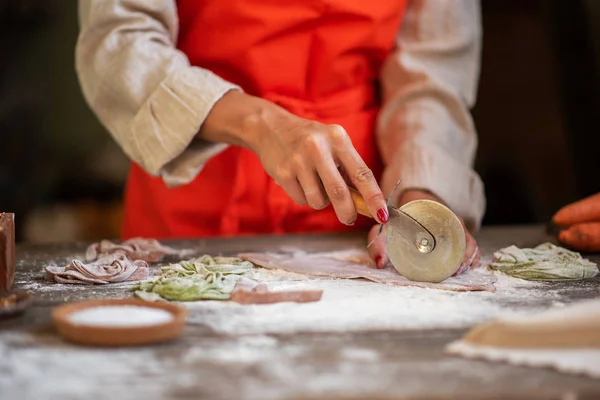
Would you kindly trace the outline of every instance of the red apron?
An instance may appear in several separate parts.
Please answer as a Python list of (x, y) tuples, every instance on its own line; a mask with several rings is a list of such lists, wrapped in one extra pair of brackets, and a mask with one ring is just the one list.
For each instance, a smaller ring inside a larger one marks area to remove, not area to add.
[[(275, 102), (298, 116), (330, 124), (339, 124), (346, 129), (362, 158), (378, 177), (382, 170), (374, 136), (375, 121), (378, 110), (378, 78), (382, 64), (393, 49), (407, 0), (311, 0), (293, 1), (271, 0), (178, 0), (180, 27), (178, 47), (189, 57), (191, 64), (208, 69), (243, 88), (248, 93)], [(151, 177), (136, 164), (132, 165), (126, 189), (124, 221), (122, 235), (124, 239), (136, 236), (161, 238), (178, 237), (227, 236), (272, 233), (326, 232), (366, 228), (376, 222), (360, 216), (354, 227), (347, 227), (339, 222), (331, 206), (319, 211), (295, 204), (287, 195), (265, 172), (257, 156), (248, 150), (232, 146), (207, 162), (199, 175), (190, 184), (169, 189), (160, 178)]]

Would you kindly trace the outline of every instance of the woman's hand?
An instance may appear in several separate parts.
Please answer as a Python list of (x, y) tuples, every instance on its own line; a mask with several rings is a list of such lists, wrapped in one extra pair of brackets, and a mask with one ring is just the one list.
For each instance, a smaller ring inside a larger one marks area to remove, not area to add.
[[(466, 247), (463, 259), (455, 275), (459, 275), (468, 269), (469, 267), (474, 268), (478, 265), (481, 255), (475, 240), (466, 228), (463, 220), (459, 217), (465, 231), (466, 239)], [(384, 268), (388, 261), (385, 245), (385, 235), (381, 234), (373, 244), (369, 248), (369, 256), (375, 261), (377, 268)], [(407, 190), (401, 197), (399, 203), (399, 207), (411, 201), (421, 199), (427, 199), (444, 203), (436, 197), (428, 192), (417, 190)], [(368, 241), (370, 242), (377, 233), (379, 226), (375, 226), (369, 231)]]
[(346, 183), (340, 171), (341, 169), (366, 201), (370, 211), (381, 224), (388, 221), (386, 201), (371, 171), (358, 154), (344, 128), (338, 125), (327, 125), (297, 117), (278, 106), (265, 100), (236, 91), (230, 91), (215, 105), (207, 117), (199, 133), (203, 139), (243, 146), (255, 152), (259, 156), (265, 170), (286, 192), (295, 202), (301, 205), (307, 204), (314, 209), (323, 209), (331, 202), (339, 221), (347, 225), (354, 224), (357, 214)]

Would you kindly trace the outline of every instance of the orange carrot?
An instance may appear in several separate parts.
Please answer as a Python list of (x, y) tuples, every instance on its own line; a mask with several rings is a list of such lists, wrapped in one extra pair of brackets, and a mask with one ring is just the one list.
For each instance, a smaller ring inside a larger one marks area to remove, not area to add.
[(600, 221), (600, 193), (598, 193), (567, 205), (562, 208), (557, 212), (556, 212), (552, 218), (553, 223), (558, 226), (565, 227), (584, 222)]
[(587, 222), (573, 225), (567, 229), (562, 231), (557, 235), (560, 242), (573, 250), (587, 252), (596, 252), (600, 251), (600, 222)]

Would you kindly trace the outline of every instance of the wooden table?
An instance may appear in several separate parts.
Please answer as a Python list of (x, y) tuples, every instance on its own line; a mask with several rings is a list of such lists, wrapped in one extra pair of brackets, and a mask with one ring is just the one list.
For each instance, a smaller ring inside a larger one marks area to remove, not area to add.
[[(508, 398), (531, 399), (600, 399), (600, 381), (557, 373), (550, 370), (525, 368), (446, 356), (442, 350), (444, 345), (460, 337), (465, 330), (393, 331), (383, 332), (240, 336), (215, 335), (197, 325), (187, 326), (182, 338), (172, 343), (136, 349), (102, 350), (77, 347), (63, 342), (52, 329), (50, 318), (51, 308), (64, 302), (92, 298), (114, 298), (130, 296), (124, 288), (110, 286), (70, 287), (62, 291), (34, 291), (35, 303), (24, 316), (0, 322), (0, 399), (50, 398), (71, 399), (121, 398), (160, 399), (272, 399), (495, 399)], [(216, 240), (177, 241), (170, 244), (196, 249), (200, 252), (231, 254), (243, 251), (273, 250), (282, 246), (297, 246), (316, 251), (348, 248), (365, 242), (363, 236), (287, 236)], [(43, 277), (42, 268), (49, 263), (83, 251), (85, 243), (44, 246), (22, 246), (18, 248), (17, 287), (34, 288)], [(533, 246), (550, 239), (542, 227), (486, 228), (476, 236), (485, 256), (506, 245)], [(561, 302), (568, 303), (583, 299), (600, 297), (598, 278), (582, 282), (548, 284)], [(243, 343), (253, 343), (253, 352), (249, 353)], [(349, 355), (348, 348), (361, 349)], [(203, 357), (209, 351), (212, 357)]]

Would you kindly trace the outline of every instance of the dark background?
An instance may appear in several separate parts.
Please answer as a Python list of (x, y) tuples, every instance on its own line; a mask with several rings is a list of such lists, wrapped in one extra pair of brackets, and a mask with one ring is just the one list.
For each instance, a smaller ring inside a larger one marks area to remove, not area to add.
[[(598, 78), (600, 55), (600, 0), (482, 0), (484, 41), (481, 77), (477, 104), (473, 112), (479, 135), (479, 147), (476, 168), (485, 182), (488, 205), (484, 225), (545, 223), (559, 207), (600, 190), (600, 169), (598, 119)], [(74, 71), (74, 48), (78, 30), (76, 0), (0, 0), (0, 210), (15, 212), (17, 216), (17, 239), (38, 242), (98, 239), (118, 236), (121, 194), (128, 166), (127, 159), (97, 121), (83, 100)]]

